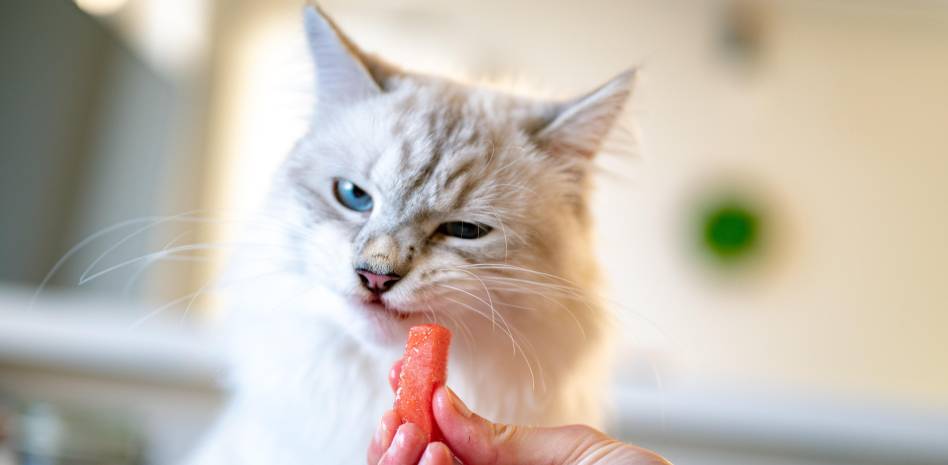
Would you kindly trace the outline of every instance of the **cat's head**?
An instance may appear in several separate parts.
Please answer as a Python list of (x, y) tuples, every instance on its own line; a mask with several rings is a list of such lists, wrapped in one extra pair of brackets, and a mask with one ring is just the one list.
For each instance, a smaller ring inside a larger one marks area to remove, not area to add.
[(311, 127), (281, 169), (284, 199), (309, 233), (293, 239), (303, 255), (305, 278), (318, 282), (349, 301), (355, 315), (335, 315), (351, 327), (354, 317), (379, 334), (392, 334), (407, 326), (427, 319), (447, 324), (491, 320), (506, 313), (532, 311), (523, 304), (540, 293), (556, 300), (558, 293), (577, 292), (570, 283), (584, 284), (593, 273), (587, 206), (590, 164), (630, 94), (633, 73), (624, 73), (586, 95), (567, 101), (542, 101), (402, 71), (362, 52), (313, 6), (305, 8), (305, 25), (317, 78), (317, 101)]

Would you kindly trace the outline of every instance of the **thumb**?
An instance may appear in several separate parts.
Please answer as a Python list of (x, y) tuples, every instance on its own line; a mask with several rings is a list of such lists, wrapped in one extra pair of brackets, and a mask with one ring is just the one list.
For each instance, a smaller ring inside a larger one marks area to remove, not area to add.
[(552, 428), (537, 428), (493, 423), (471, 412), (452, 391), (443, 387), (436, 390), (433, 400), (433, 413), (446, 443), (455, 455), (466, 465), (502, 465), (506, 464), (537, 465), (554, 463), (568, 465), (581, 463), (593, 465), (622, 464), (644, 464), (656, 465), (669, 463), (649, 451), (621, 443), (590, 427), (578, 425)]

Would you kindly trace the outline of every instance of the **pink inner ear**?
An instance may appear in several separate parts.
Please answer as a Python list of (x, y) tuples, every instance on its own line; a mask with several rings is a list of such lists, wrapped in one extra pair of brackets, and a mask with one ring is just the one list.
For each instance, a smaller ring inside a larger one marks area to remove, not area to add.
[(587, 158), (592, 158), (600, 149), (604, 140), (620, 116), (631, 93), (635, 72), (631, 70), (619, 75), (589, 94), (562, 106), (559, 112), (552, 122), (540, 131), (536, 137), (537, 143), (544, 149), (555, 155), (570, 156), (578, 155)]
[(316, 69), (317, 105), (325, 104), (324, 108), (358, 101), (376, 95), (386, 89), (385, 83), (393, 76), (402, 73), (399, 69), (374, 56), (365, 53), (339, 29), (333, 20), (315, 4), (311, 3), (304, 8), (304, 24), (309, 47)]

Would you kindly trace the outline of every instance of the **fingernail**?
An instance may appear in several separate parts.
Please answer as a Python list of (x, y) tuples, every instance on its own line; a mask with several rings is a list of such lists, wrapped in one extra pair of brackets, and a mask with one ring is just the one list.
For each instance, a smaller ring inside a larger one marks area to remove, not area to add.
[(433, 463), (435, 457), (430, 444), (425, 450), (421, 458), (418, 463), (421, 465), (427, 465)]
[(426, 465), (439, 463), (438, 458), (441, 456), (447, 455), (450, 461), (450, 453), (444, 444), (439, 442), (433, 442), (427, 446), (419, 462), (419, 465)]
[(375, 442), (380, 445), (383, 450), (388, 448), (390, 446), (393, 434), (393, 430), (399, 426), (398, 418), (394, 411), (389, 410), (383, 414), (375, 434)]
[(466, 418), (470, 418), (472, 416), (472, 412), (470, 410), (450, 388), (445, 387), (450, 396), (451, 402), (455, 410), (460, 414)]
[(405, 423), (398, 427), (391, 446), (402, 448), (408, 447), (411, 443), (417, 440), (423, 441), (421, 430), (415, 425), (411, 423)]
[(394, 436), (392, 443), (390, 447), (404, 447), (407, 441), (407, 435), (404, 427), (399, 427)]
[(378, 444), (382, 445), (385, 440), (387, 427), (384, 417), (379, 423), (374, 435), (373, 441)]

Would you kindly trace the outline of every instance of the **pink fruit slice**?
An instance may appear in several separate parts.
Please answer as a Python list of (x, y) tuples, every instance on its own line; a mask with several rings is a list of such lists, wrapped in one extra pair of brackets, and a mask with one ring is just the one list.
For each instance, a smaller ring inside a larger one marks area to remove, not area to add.
[(414, 423), (426, 433), (429, 441), (440, 441), (444, 438), (433, 417), (432, 406), (433, 393), (436, 388), (445, 384), (448, 353), (452, 333), (447, 329), (438, 325), (428, 324), (412, 327), (409, 331), (396, 393), (395, 410), (402, 423)]

